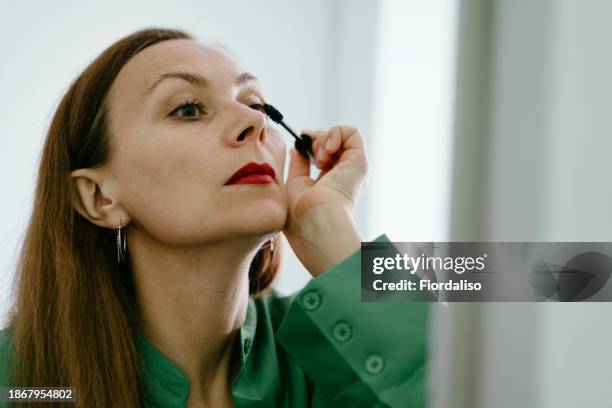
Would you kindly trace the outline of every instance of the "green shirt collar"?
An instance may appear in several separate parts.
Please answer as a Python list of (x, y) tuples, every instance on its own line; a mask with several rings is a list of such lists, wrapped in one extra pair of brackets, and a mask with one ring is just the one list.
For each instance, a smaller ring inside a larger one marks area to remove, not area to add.
[[(185, 372), (179, 368), (166, 356), (145, 336), (139, 331), (135, 329), (135, 341), (140, 354), (142, 366), (142, 378), (146, 400), (157, 405), (170, 408), (181, 408), (186, 406), (190, 390), (190, 382)], [(252, 401), (262, 400), (262, 396), (252, 384), (249, 376), (253, 374), (252, 365), (252, 359), (257, 322), (257, 316), (256, 307), (253, 299), (249, 298), (248, 306), (245, 321), (239, 332), (240, 337), (241, 365), (239, 373), (232, 386), (234, 398)]]

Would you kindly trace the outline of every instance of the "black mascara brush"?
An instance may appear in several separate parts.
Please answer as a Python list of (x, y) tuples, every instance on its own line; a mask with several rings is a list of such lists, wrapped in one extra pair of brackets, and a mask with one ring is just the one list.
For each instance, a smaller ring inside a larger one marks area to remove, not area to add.
[(295, 139), (295, 147), (298, 152), (308, 159), (312, 163), (316, 165), (316, 160), (313, 153), (312, 148), (313, 139), (309, 135), (303, 134), (299, 136), (288, 126), (284, 123), (283, 119), (283, 115), (273, 106), (269, 104), (265, 103), (263, 106), (265, 112), (272, 121), (279, 124), (285, 128)]

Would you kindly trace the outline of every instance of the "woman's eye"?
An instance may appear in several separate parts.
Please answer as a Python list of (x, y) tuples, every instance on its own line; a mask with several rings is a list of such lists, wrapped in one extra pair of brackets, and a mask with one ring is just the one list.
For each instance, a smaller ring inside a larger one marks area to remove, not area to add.
[(169, 115), (172, 116), (187, 119), (193, 119), (197, 118), (197, 115), (203, 113), (202, 105), (196, 101), (190, 101), (179, 106), (173, 110)]

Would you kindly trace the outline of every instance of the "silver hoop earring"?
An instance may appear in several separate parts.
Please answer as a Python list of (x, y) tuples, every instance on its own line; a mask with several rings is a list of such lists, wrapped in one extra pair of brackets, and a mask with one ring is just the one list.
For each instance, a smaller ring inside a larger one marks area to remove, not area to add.
[(273, 255), (274, 251), (274, 242), (278, 234), (275, 235), (275, 236), (271, 238), (268, 242), (268, 244), (263, 246), (262, 249), (268, 247), (270, 248), (270, 254)]
[(122, 230), (121, 221), (117, 230), (117, 264), (121, 264), (125, 262), (127, 255), (127, 235), (124, 227)]

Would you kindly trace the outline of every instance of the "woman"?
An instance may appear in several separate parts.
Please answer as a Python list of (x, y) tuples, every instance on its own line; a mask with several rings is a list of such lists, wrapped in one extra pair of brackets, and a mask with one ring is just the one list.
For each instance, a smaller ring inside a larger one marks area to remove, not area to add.
[[(423, 305), (361, 304), (359, 296), (359, 236), (350, 214), (365, 179), (368, 165), (360, 133), (347, 125), (310, 133), (321, 174), (316, 181), (309, 177), (309, 162), (292, 148), (287, 181), (283, 181), (285, 145), (260, 108), (265, 99), (256, 79), (225, 52), (200, 44), (186, 33), (177, 30), (149, 29), (134, 33), (109, 47), (73, 82), (57, 109), (45, 142), (32, 215), (18, 269), (17, 297), (8, 328), (0, 334), (0, 385), (74, 387), (79, 407), (133, 407), (358, 406), (420, 406), (423, 397), (425, 309)], [(314, 278), (300, 293), (284, 299), (268, 288), (279, 266), (279, 231)], [(248, 163), (261, 174), (237, 179), (236, 173)], [(396, 316), (401, 309), (403, 325), (391, 325), (379, 316)]]

